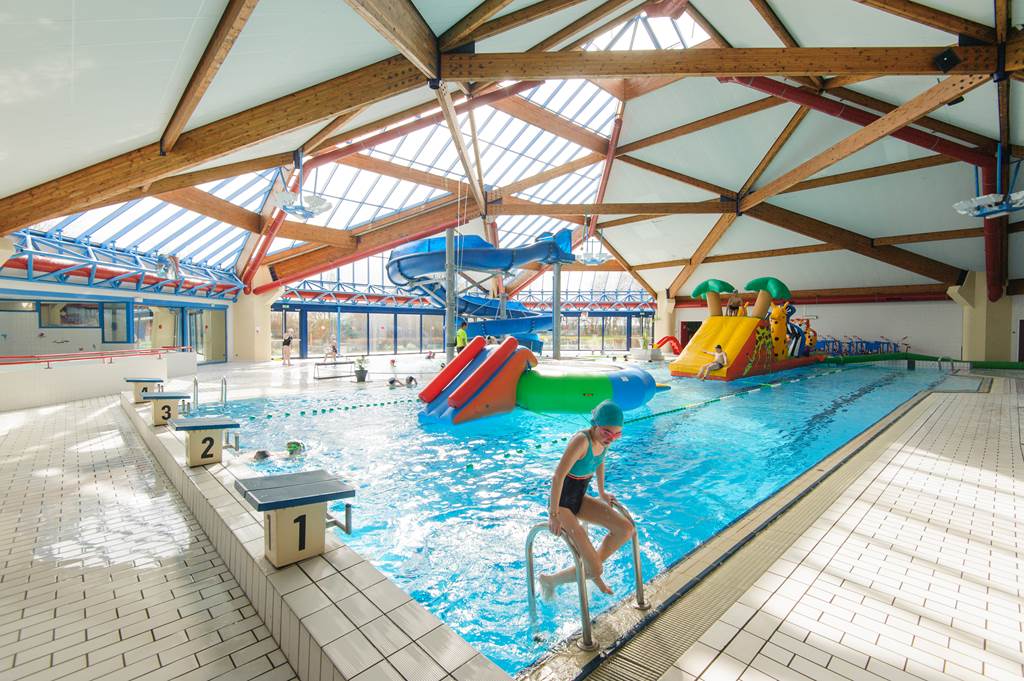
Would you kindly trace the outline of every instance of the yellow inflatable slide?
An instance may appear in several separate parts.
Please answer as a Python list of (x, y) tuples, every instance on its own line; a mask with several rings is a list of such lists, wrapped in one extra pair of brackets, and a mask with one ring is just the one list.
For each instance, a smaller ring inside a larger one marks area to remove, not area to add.
[(739, 316), (722, 316), (720, 294), (736, 292), (732, 285), (720, 280), (709, 280), (699, 285), (690, 295), (707, 299), (709, 315), (676, 359), (668, 365), (673, 376), (696, 376), (701, 367), (713, 360), (712, 354), (716, 345), (721, 345), (727, 357), (727, 364), (722, 368), (709, 373), (708, 378), (726, 381), (788, 369), (818, 361), (824, 357), (812, 355), (786, 356), (786, 323), (772, 325), (764, 318), (773, 297), (787, 299), (791, 296), (785, 285), (769, 277), (748, 282), (747, 289), (758, 291), (758, 298), (748, 317), (742, 309)]

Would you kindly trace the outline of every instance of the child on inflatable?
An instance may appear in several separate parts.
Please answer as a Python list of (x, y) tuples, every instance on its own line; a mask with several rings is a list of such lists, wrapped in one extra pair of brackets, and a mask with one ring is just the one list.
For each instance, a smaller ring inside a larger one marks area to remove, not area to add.
[[(603, 593), (611, 594), (612, 590), (602, 579), (604, 562), (632, 537), (633, 528), (623, 515), (615, 511), (611, 505), (616, 498), (605, 490), (605, 459), (609, 445), (621, 436), (623, 423), (623, 410), (611, 400), (605, 400), (593, 410), (590, 428), (575, 434), (570, 440), (553, 476), (549, 504), (549, 530), (556, 536), (564, 531), (579, 550), (588, 576)], [(550, 600), (556, 587), (575, 580), (575, 568), (571, 567), (556, 573), (540, 576), (543, 597)], [(581, 521), (597, 524), (609, 530), (599, 548), (595, 549)], [(590, 480), (597, 476), (598, 499), (587, 494)]]
[(716, 345), (713, 352), (701, 351), (705, 354), (713, 357), (713, 361), (702, 366), (698, 372), (697, 376), (701, 381), (705, 380), (710, 372), (723, 368), (728, 362), (728, 358), (721, 345)]

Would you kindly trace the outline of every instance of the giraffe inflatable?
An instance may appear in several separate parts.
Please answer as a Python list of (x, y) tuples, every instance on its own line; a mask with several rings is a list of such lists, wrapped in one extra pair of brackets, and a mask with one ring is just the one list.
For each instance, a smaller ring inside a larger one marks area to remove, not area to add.
[(786, 358), (787, 356), (787, 319), (786, 304), (781, 305), (772, 305), (771, 312), (769, 318), (772, 336), (773, 357), (776, 362)]

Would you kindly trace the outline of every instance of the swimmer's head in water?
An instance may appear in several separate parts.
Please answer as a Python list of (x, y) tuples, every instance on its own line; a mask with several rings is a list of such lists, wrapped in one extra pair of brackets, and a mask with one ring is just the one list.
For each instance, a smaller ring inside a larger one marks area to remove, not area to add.
[(305, 449), (305, 445), (300, 441), (290, 441), (286, 443), (286, 448), (289, 455), (294, 455), (301, 454)]
[(253, 457), (254, 460), (263, 460), (269, 458), (270, 454), (268, 450), (258, 450), (254, 452)]
[(624, 420), (622, 409), (614, 401), (606, 400), (596, 406), (592, 412), (591, 424), (595, 427), (602, 444), (607, 445), (620, 437)]

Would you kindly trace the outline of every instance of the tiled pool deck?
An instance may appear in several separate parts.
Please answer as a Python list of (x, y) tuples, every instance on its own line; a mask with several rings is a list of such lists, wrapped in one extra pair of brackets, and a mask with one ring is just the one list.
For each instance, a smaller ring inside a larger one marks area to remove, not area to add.
[(1024, 507), (1024, 466), (1019, 411), (1024, 405), (1013, 381), (996, 379), (991, 394), (932, 394), (907, 419), (904, 430), (842, 494), (700, 638), (661, 679), (665, 681), (867, 680), (1024, 679), (1024, 560), (1024, 533), (1019, 526)]
[[(278, 679), (436, 681), (485, 681), (508, 678), (333, 536), (324, 555), (278, 572), (262, 559), (262, 520), (231, 495), (232, 466), (184, 471), (179, 436), (173, 433), (145, 434), (155, 458), (143, 442), (115, 399), (106, 398), (0, 415), (0, 679)], [(745, 679), (1018, 679), (1024, 677), (1024, 621), (1016, 512), (1024, 500), (1024, 468), (1015, 381), (995, 378), (991, 394), (933, 394), (859, 454), (870, 462), (848, 474), (832, 501), (820, 507), (800, 530), (775, 537), (781, 557), (761, 568), (710, 617), (676, 636), (695, 641), (674, 663), (623, 672), (614, 657), (591, 676), (596, 679)], [(311, 367), (262, 366), (205, 368), (204, 396), (216, 394), (215, 379), (227, 373), (231, 398), (341, 387), (339, 381), (311, 382)], [(723, 576), (744, 560), (742, 550), (717, 571)], [(530, 679), (572, 678), (540, 669)], [(658, 646), (641, 634), (634, 645)]]

